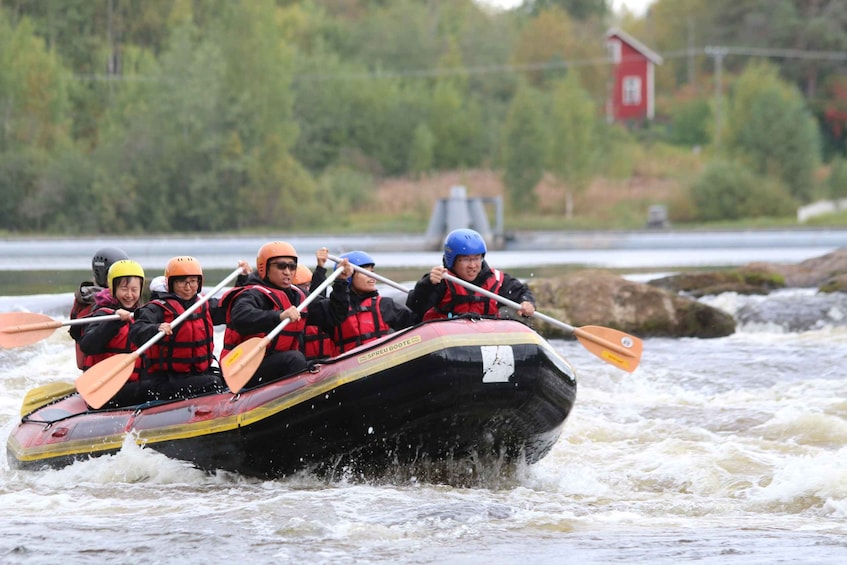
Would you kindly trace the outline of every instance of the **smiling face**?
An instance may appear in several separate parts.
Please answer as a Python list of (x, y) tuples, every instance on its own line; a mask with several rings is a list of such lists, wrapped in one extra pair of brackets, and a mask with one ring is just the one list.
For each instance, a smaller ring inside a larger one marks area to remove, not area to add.
[[(357, 270), (353, 274), (351, 282), (351, 287), (353, 291), (359, 294), (366, 294), (376, 290), (376, 279), (365, 274)], [(369, 271), (373, 271), (375, 265), (364, 265), (363, 268)]]
[(297, 258), (288, 256), (283, 256), (279, 257), (274, 257), (268, 260), (267, 265), (267, 273), (266, 277), (269, 282), (278, 287), (283, 288), (287, 288), (291, 286), (297, 269)]
[(140, 277), (130, 276), (125, 277), (121, 277), (114, 282), (114, 297), (121, 305), (124, 309), (131, 309), (136, 306), (140, 298), (143, 281)]
[(482, 267), (483, 257), (480, 253), (476, 255), (460, 255), (456, 257), (452, 270), (457, 276), (463, 280), (470, 282), (476, 279), (480, 272)]
[(200, 276), (191, 276), (175, 277), (172, 284), (173, 288), (173, 293), (183, 300), (188, 300), (194, 297), (200, 290)]

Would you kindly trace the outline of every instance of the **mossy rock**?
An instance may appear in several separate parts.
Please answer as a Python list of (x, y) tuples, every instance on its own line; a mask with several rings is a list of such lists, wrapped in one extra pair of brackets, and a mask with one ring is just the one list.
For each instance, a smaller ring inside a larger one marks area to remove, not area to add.
[(771, 290), (785, 287), (785, 279), (780, 273), (759, 267), (701, 272), (687, 272), (649, 281), (650, 285), (677, 293), (686, 293), (696, 297), (731, 292), (747, 295), (756, 294), (768, 294)]
[(831, 278), (826, 281), (819, 287), (819, 291), (824, 293), (843, 292), (847, 293), (847, 275), (839, 275)]

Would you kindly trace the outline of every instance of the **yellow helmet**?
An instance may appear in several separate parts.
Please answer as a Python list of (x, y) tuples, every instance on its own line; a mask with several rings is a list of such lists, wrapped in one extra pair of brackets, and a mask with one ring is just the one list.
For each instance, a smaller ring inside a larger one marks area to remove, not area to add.
[(298, 256), (295, 248), (289, 243), (282, 241), (275, 241), (264, 244), (258, 252), (256, 266), (258, 274), (261, 279), (265, 279), (267, 272), (267, 264), (270, 259), (277, 257), (291, 257), (297, 260)]
[(199, 284), (198, 289), (202, 289), (203, 283), (203, 273), (202, 268), (198, 260), (190, 256), (178, 256), (169, 260), (164, 270), (165, 282), (169, 292), (173, 292), (172, 277), (199, 276)]
[(114, 296), (115, 290), (114, 284), (116, 280), (122, 277), (133, 276), (141, 278), (141, 282), (143, 286), (145, 275), (143, 269), (139, 263), (133, 260), (126, 259), (114, 262), (109, 268), (107, 274), (107, 285)]

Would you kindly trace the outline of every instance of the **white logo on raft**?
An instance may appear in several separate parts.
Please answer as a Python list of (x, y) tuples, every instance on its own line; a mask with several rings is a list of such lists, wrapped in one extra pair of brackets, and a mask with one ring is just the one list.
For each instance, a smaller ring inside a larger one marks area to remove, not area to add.
[(504, 382), (508, 382), (510, 377), (515, 373), (515, 365), (513, 351), (511, 346), (480, 346), (483, 364), (483, 377), (482, 382), (487, 383)]

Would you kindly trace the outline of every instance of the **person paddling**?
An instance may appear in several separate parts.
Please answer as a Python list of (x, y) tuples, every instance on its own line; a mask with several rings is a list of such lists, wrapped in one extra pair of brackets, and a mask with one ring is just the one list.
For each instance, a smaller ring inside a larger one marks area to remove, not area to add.
[[(346, 318), (334, 328), (333, 337), (336, 345), (342, 353), (396, 331), (413, 325), (418, 321), (413, 311), (404, 305), (398, 304), (391, 298), (381, 297), (376, 286), (376, 279), (361, 270), (356, 270), (346, 281), (350, 286), (350, 304)], [(339, 257), (367, 271), (373, 271), (376, 261), (365, 251), (352, 251), (343, 254)]]
[[(256, 274), (250, 277), (243, 288), (233, 289), (224, 296), (221, 302), (226, 310), (227, 327), (224, 336), (223, 359), (240, 344), (254, 337), (263, 337), (269, 334), (281, 323), (288, 320), (287, 325), (273, 340), (265, 352), (263, 360), (244, 387), (248, 389), (306, 369), (307, 361), (303, 352), (304, 344), (304, 330), (307, 325), (331, 327), (345, 318), (349, 301), (346, 280), (335, 279), (330, 298), (318, 297), (301, 313), (297, 308), (306, 297), (303, 291), (293, 284), (298, 264), (298, 253), (292, 245), (284, 241), (275, 241), (264, 244), (257, 253)], [(345, 263), (344, 267), (346, 276), (352, 275), (352, 267)]]
[[(148, 400), (161, 399), (184, 398), (207, 392), (222, 391), (223, 384), (219, 368), (214, 365), (214, 326), (226, 322), (226, 311), (218, 305), (218, 299), (212, 297), (176, 327), (172, 327), (171, 323), (198, 301), (201, 295), (204, 277), (202, 268), (198, 260), (189, 256), (178, 256), (169, 260), (164, 271), (166, 292), (137, 310), (130, 332), (131, 341), (137, 346), (143, 345), (162, 331), (164, 337), (148, 349), (142, 357), (144, 361), (141, 379), (147, 384), (146, 392)], [(244, 283), (244, 276), (252, 272), (247, 262), (239, 261), (242, 271), (236, 284)]]
[[(108, 270), (107, 281), (108, 287), (97, 294), (95, 298), (95, 307), (90, 316), (94, 317), (115, 314), (119, 316), (119, 320), (89, 324), (83, 327), (83, 332), (78, 343), (85, 356), (83, 362), (83, 369), (87, 370), (112, 355), (131, 352), (134, 348), (130, 339), (130, 326), (133, 320), (133, 313), (141, 306), (141, 294), (145, 277), (144, 270), (135, 260), (117, 260)], [(127, 383), (106, 406), (113, 407), (136, 404), (146, 399), (138, 396), (139, 367), (141, 363), (136, 363), (136, 367)]]
[[(104, 247), (96, 251), (92, 258), (92, 266), (93, 280), (82, 281), (74, 293), (74, 299), (69, 316), (71, 320), (87, 317), (94, 309), (96, 295), (108, 287), (108, 271), (115, 262), (129, 259), (128, 255), (121, 249), (114, 247)], [(76, 353), (77, 365), (79, 369), (84, 369), (84, 360), (85, 354), (79, 346), (79, 341), (82, 335), (82, 325), (71, 325), (68, 331), (71, 337), (76, 343)]]
[(407, 297), (406, 305), (424, 320), (446, 318), (464, 314), (471, 314), (500, 317), (500, 305), (498, 301), (473, 292), (462, 286), (444, 279), (445, 274), (450, 274), (483, 289), (519, 304), (518, 314), (523, 317), (531, 317), (535, 312), (535, 298), (526, 284), (504, 272), (490, 268), (485, 259), (487, 247), (483, 237), (473, 229), (458, 229), (449, 233), (445, 240), (442, 265), (433, 267), (430, 272), (421, 278)]

